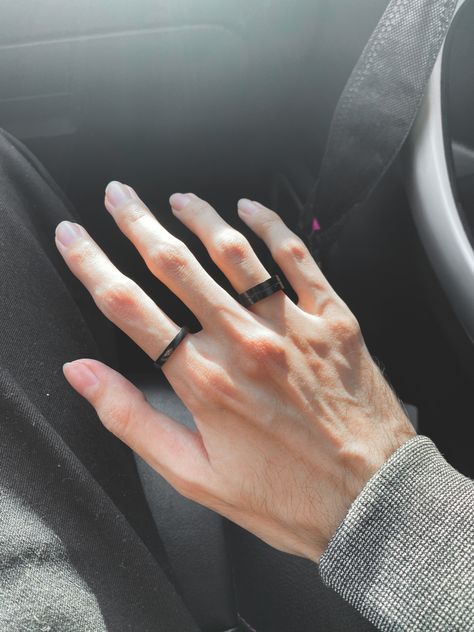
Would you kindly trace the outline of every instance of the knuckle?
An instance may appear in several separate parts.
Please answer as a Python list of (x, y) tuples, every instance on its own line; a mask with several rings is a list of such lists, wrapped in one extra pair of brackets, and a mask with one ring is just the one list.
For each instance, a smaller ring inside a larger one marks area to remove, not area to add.
[(69, 250), (67, 254), (67, 258), (70, 265), (71, 265), (76, 269), (82, 268), (85, 264), (89, 262), (93, 255), (91, 251), (90, 244), (84, 241), (79, 241), (78, 243), (73, 245)]
[(281, 217), (274, 211), (269, 209), (261, 214), (261, 229), (264, 234), (268, 232), (276, 225), (282, 222)]
[(275, 257), (286, 259), (295, 259), (300, 262), (306, 258), (308, 251), (303, 241), (295, 235), (287, 238), (275, 247), (274, 252)]
[(205, 201), (193, 195), (189, 194), (187, 196), (191, 199), (191, 203), (185, 208), (190, 211), (194, 214), (192, 215), (206, 213), (211, 210), (211, 206)]
[(121, 405), (110, 405), (103, 410), (100, 415), (103, 425), (113, 434), (121, 439), (125, 440), (132, 435), (134, 419), (133, 410), (131, 405), (121, 401)]
[(216, 241), (212, 249), (212, 254), (217, 258), (224, 258), (234, 264), (238, 264), (245, 260), (248, 256), (250, 246), (245, 237), (236, 231), (225, 231)]
[(345, 341), (358, 339), (361, 334), (360, 326), (356, 318), (351, 312), (347, 311), (344, 315), (334, 318), (329, 321), (329, 328), (332, 335), (336, 339)]
[(151, 265), (156, 269), (162, 270), (169, 274), (173, 275), (180, 274), (187, 266), (188, 262), (187, 249), (184, 243), (183, 243), (178, 240), (174, 241), (164, 241), (155, 245), (149, 254)]
[(128, 312), (136, 308), (136, 293), (134, 283), (127, 281), (121, 281), (105, 285), (99, 286), (94, 293), (94, 298), (103, 310), (105, 314), (122, 314)]
[(257, 370), (261, 371), (262, 366), (280, 367), (286, 364), (286, 353), (284, 343), (278, 335), (271, 332), (267, 332), (252, 336), (247, 336), (241, 339), (241, 343), (243, 347), (244, 356), (254, 362)]
[(122, 210), (121, 215), (122, 221), (125, 225), (129, 226), (133, 226), (133, 224), (148, 214), (148, 211), (145, 206), (136, 200), (130, 200), (125, 206)]

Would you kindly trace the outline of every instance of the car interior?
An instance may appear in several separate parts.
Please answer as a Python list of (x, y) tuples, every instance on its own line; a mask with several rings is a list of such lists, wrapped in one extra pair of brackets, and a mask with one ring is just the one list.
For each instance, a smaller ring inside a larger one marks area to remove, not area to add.
[[(335, 106), (356, 62), (387, 5), (387, 0), (240, 0), (137, 0), (133, 1), (3, 0), (0, 33), (0, 126), (24, 142), (41, 161), (69, 197), (82, 223), (125, 274), (134, 279), (177, 323), (199, 324), (178, 299), (149, 273), (137, 253), (116, 228), (103, 206), (104, 188), (111, 179), (131, 184), (171, 232), (186, 242), (209, 272), (228, 290), (232, 291), (197, 239), (171, 214), (168, 198), (174, 191), (193, 192), (207, 200), (234, 226), (246, 235), (264, 264), (272, 271), (278, 271), (264, 246), (237, 217), (237, 200), (245, 196), (273, 208), (297, 234), (301, 209), (316, 180)], [(323, 263), (323, 272), (359, 320), (368, 347), (421, 432), (432, 438), (451, 464), (469, 477), (474, 474), (470, 433), (473, 418), (474, 330), (474, 63), (474, 2), (467, 0), (460, 5), (428, 87), (419, 117), (402, 151), (368, 200), (349, 218)], [(304, 632), (375, 629), (320, 581), (316, 564), (278, 552), (214, 513), (182, 498), (137, 456), (138, 473), (182, 596), (202, 631)], [(190, 427), (193, 418), (146, 356), (116, 328), (114, 340), (119, 369), (143, 391), (150, 402)]]

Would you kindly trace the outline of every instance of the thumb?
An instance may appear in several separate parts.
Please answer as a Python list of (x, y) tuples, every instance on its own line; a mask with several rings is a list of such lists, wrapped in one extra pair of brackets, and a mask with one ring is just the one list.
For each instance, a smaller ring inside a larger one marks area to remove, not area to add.
[(94, 407), (104, 426), (125, 443), (180, 492), (186, 495), (192, 495), (192, 489), (202, 481), (208, 480), (211, 469), (203, 443), (199, 434), (188, 429), (166, 415), (154, 409), (145, 398), (141, 391), (119, 373), (98, 361), (90, 359), (81, 359), (63, 365), (63, 372), (70, 385)]

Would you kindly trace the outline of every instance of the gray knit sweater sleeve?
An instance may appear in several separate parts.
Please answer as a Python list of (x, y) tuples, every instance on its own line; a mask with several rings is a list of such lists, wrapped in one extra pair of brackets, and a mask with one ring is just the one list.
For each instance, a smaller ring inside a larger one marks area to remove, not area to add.
[(474, 482), (460, 474), (446, 462), (430, 439), (419, 435), (401, 447), (370, 480), (354, 503), (333, 537), (320, 562), (320, 572), (322, 579), (382, 631), (474, 632)]

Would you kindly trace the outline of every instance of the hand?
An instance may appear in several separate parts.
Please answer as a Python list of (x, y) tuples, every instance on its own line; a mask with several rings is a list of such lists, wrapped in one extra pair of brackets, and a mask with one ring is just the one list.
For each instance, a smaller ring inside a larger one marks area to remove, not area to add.
[[(70, 384), (94, 406), (103, 424), (168, 480), (181, 494), (222, 514), (280, 550), (318, 561), (334, 532), (367, 481), (396, 449), (416, 433), (366, 349), (356, 319), (329, 285), (301, 240), (284, 225), (278, 215), (255, 202), (240, 200), (239, 217), (264, 241), (298, 296), (297, 306), (281, 290), (246, 310), (207, 274), (185, 245), (166, 231), (129, 186), (113, 183), (107, 187), (105, 205), (124, 234), (134, 243), (152, 273), (168, 286), (196, 315), (203, 330), (186, 337), (163, 367), (165, 375), (194, 418), (198, 431), (191, 431), (151, 407), (139, 390), (115, 371), (92, 358), (66, 364), (63, 371)], [(69, 268), (86, 286), (101, 311), (155, 360), (180, 329), (132, 280), (123, 276), (80, 225), (62, 222), (57, 229), (56, 243)], [(173, 213), (202, 240), (209, 253), (239, 294), (270, 276), (242, 234), (230, 227), (209, 205), (192, 194), (174, 194), (170, 200)]]

